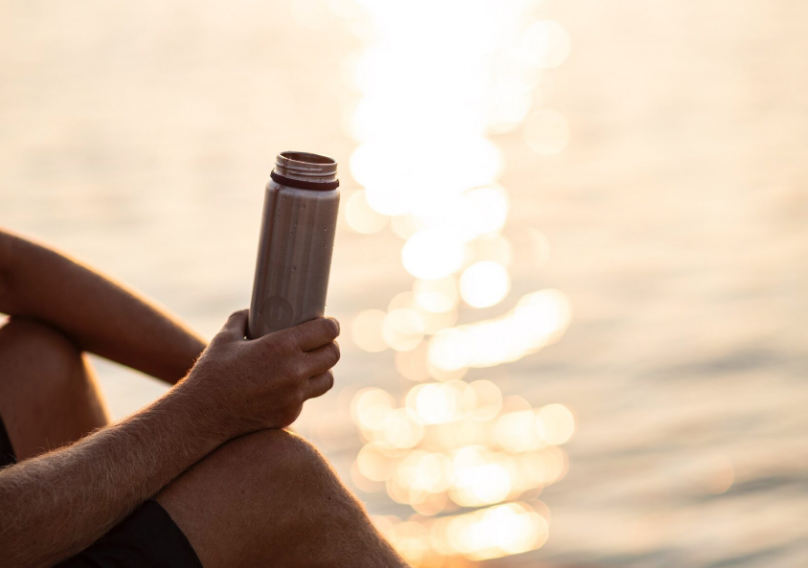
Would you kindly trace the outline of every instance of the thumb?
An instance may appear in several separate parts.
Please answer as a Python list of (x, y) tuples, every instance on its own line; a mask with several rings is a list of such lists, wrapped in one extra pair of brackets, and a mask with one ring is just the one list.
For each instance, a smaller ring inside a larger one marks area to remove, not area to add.
[(218, 335), (226, 337), (230, 339), (242, 339), (246, 336), (249, 310), (247, 309), (242, 309), (231, 314)]

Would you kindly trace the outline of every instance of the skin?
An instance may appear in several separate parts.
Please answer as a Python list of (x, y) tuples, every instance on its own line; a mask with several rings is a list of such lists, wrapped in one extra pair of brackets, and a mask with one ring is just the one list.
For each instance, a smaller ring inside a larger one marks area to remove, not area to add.
[(170, 383), (175, 384), (186, 375), (205, 347), (205, 341), (163, 308), (148, 301), (123, 285), (49, 248), (0, 230), (0, 313), (42, 321), (61, 332), (82, 351), (94, 353)]
[[(46, 567), (84, 550), (145, 500), (155, 496), (185, 533), (206, 568), (230, 566), (405, 566), (373, 528), (363, 508), (343, 486), (320, 454), (303, 439), (282, 430), (297, 418), (305, 400), (324, 394), (334, 385), (331, 370), (339, 358), (337, 320), (322, 318), (254, 340), (246, 340), (247, 310), (234, 313), (208, 346), (184, 325), (130, 291), (58, 253), (5, 232), (0, 232), (0, 311), (13, 317), (0, 331), (0, 410), (21, 463), (0, 470), (0, 540), (5, 566)], [(176, 385), (168, 393), (147, 408), (111, 426), (83, 352), (95, 352)]]
[(20, 461), (75, 441), (108, 423), (108, 414), (99, 392), (94, 372), (88, 361), (70, 340), (51, 327), (32, 320), (15, 318), (0, 329), (0, 414), (13, 445), (17, 459)]
[(334, 567), (357, 568), (401, 567), (406, 565), (372, 526), (362, 505), (341, 483), (331, 467), (313, 446), (300, 437), (285, 430), (271, 429), (251, 434), (228, 443), (192, 468), (158, 495), (157, 499), (189, 538), (205, 568), (258, 567)]

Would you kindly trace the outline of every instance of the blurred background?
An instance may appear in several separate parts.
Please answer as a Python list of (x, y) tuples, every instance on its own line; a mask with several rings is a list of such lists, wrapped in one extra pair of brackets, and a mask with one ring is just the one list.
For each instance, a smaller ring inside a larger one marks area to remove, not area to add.
[[(327, 312), (342, 321), (342, 353), (334, 391), (308, 404), (296, 428), (320, 447), (402, 554), (416, 566), (439, 567), (794, 567), (808, 564), (808, 160), (801, 157), (808, 142), (808, 4), (787, 0), (707, 1), (577, 0), (330, 0), (129, 2), (7, 0), (0, 3), (0, 224), (50, 243), (150, 295), (211, 338), (230, 312), (249, 305), (263, 194), (277, 152), (292, 149), (323, 153), (340, 161), (342, 200)], [(166, 388), (138, 373), (95, 359), (112, 414), (120, 419), (161, 395)]]

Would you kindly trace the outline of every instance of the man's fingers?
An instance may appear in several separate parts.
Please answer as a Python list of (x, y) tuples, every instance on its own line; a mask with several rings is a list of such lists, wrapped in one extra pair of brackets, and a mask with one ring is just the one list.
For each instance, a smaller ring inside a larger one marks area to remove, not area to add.
[(224, 325), (220, 333), (236, 339), (242, 339), (246, 336), (249, 311), (248, 309), (244, 309), (232, 313)]
[(333, 373), (330, 370), (317, 375), (308, 379), (308, 398), (313, 398), (321, 396), (327, 392), (333, 387), (334, 381)]
[(294, 336), (298, 345), (302, 351), (310, 351), (321, 347), (330, 343), (339, 335), (340, 329), (337, 320), (333, 318), (320, 318), (301, 324), (289, 330)]
[(305, 371), (307, 375), (312, 376), (322, 373), (334, 367), (340, 358), (340, 351), (337, 343), (335, 341), (303, 354), (303, 359), (305, 367)]

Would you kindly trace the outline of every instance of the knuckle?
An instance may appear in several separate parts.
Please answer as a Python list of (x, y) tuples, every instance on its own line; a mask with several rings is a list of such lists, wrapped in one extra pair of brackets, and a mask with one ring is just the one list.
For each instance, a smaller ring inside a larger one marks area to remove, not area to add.
[(329, 318), (321, 318), (322, 326), (329, 337), (335, 337), (339, 335), (339, 326), (335, 319)]
[(335, 341), (331, 343), (331, 348), (332, 352), (333, 364), (335, 364), (340, 360), (341, 354), (340, 349), (338, 343)]
[(216, 333), (212, 339), (210, 345), (218, 345), (223, 343), (227, 343), (229, 339), (227, 334), (223, 331), (219, 331), (221, 332)]
[(308, 367), (304, 360), (296, 360), (292, 365), (292, 372), (293, 376), (297, 379), (307, 378), (308, 374)]
[(281, 354), (290, 354), (296, 350), (297, 343), (294, 336), (290, 334), (279, 334), (270, 344)]

